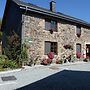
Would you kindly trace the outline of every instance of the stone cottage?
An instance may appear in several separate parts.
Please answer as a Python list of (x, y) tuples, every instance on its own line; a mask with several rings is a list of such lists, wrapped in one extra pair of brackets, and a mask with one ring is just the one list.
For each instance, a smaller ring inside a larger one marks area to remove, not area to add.
[(56, 3), (55, 1), (51, 1), (50, 4), (50, 9), (48, 10), (44, 8), (34, 5), (30, 3), (23, 2), (19, 0), (7, 0), (6, 6), (5, 10), (2, 24), (3, 38), (2, 42), (3, 44), (3, 49), (6, 45), (6, 41), (5, 40), (7, 35), (9, 35), (10, 31), (10, 30), (14, 30), (19, 36), (21, 40), (21, 43), (26, 43), (28, 46), (28, 53), (29, 57), (35, 57), (35, 58), (39, 56), (41, 58), (42, 58), (50, 52), (54, 52), (56, 58), (57, 57), (62, 58), (63, 56), (68, 57), (68, 56), (73, 54), (77, 56), (77, 54), (78, 52), (85, 57), (90, 57), (90, 24), (82, 20), (66, 15), (59, 12), (56, 12)]

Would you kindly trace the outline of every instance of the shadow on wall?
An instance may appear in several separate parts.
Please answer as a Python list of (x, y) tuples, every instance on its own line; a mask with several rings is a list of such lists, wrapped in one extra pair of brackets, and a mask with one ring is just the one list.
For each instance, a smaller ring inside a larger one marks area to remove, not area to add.
[(55, 74), (43, 79), (29, 85), (22, 87), (16, 90), (90, 90), (90, 72), (84, 71), (77, 71), (65, 70), (63, 71), (62, 71), (58, 73)]

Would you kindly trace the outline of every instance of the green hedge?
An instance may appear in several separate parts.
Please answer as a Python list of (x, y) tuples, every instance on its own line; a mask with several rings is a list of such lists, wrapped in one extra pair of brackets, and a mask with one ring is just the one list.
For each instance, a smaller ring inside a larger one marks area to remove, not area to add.
[(0, 68), (3, 68), (1, 69), (6, 68), (14, 69), (19, 68), (19, 67), (16, 61), (14, 60), (8, 60), (7, 56), (3, 55), (0, 55)]

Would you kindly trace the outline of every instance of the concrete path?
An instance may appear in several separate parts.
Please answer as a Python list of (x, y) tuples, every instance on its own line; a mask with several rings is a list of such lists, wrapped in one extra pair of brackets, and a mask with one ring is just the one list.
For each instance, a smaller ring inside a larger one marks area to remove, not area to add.
[(77, 63), (71, 64), (58, 65), (54, 64), (49, 66), (37, 66), (26, 68), (27, 69), (18, 70), (11, 72), (4, 73), (0, 73), (0, 77), (7, 76), (12, 76), (12, 75), (16, 77), (17, 79), (18, 80), (10, 81), (2, 81), (1, 77), (0, 80), (0, 90), (16, 90), (14, 89), (21, 90), (90, 90), (90, 63), (86, 63), (81, 62)]

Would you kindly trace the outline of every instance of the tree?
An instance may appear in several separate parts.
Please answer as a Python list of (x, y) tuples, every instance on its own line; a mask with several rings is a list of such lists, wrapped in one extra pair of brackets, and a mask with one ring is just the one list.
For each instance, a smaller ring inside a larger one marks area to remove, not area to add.
[(4, 50), (4, 54), (8, 56), (7, 57), (11, 60), (16, 60), (18, 64), (18, 65), (22, 65), (25, 61), (26, 64), (28, 59), (27, 48), (25, 44), (23, 44), (21, 45), (20, 41), (21, 43), (20, 38), (15, 32), (12, 32), (10, 36), (7, 37), (7, 46)]
[(18, 61), (19, 59), (19, 57), (21, 53), (21, 48), (20, 39), (18, 35), (14, 32), (13, 31), (11, 35), (7, 37), (7, 45), (4, 50), (4, 54), (7, 55), (10, 60), (13, 60), (11, 59), (16, 60)]
[(1, 29), (2, 19), (0, 19), (0, 31)]

